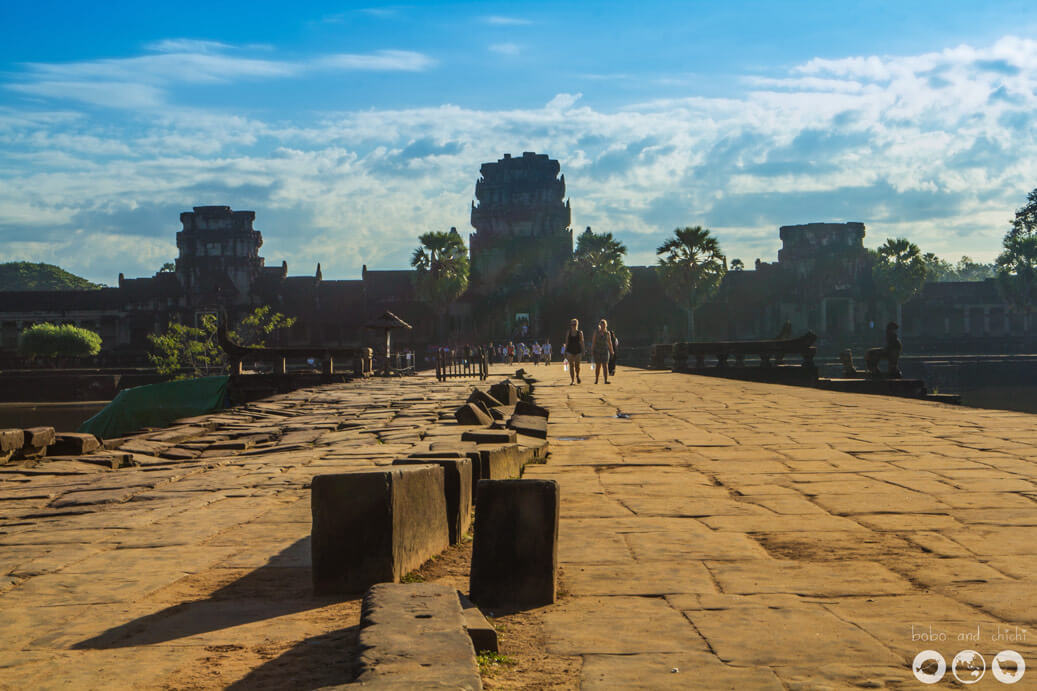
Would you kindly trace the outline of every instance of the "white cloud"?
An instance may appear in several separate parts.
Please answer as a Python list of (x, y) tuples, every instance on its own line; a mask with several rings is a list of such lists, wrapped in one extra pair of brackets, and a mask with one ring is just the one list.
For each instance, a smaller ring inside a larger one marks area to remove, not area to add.
[(490, 51), (503, 55), (512, 56), (516, 56), (520, 54), (521, 50), (520, 46), (514, 43), (507, 42), (503, 43), (493, 44), (488, 47)]
[(208, 53), (224, 51), (232, 47), (227, 44), (215, 41), (181, 38), (175, 39), (165, 39), (147, 44), (146, 43), (145, 48), (152, 51), (167, 53)]
[(499, 26), (522, 26), (532, 24), (532, 21), (524, 18), (514, 17), (508, 16), (493, 15), (489, 16), (481, 17), (481, 21), (487, 24)]
[[(996, 253), (1008, 219), (1037, 181), (1037, 41), (1007, 38), (987, 47), (961, 47), (919, 56), (881, 56), (809, 61), (782, 74), (745, 77), (746, 92), (734, 98), (667, 98), (604, 111), (577, 94), (559, 93), (544, 106), (494, 110), (448, 106), (357, 111), (277, 123), (207, 111), (164, 108), (140, 126), (120, 126), (42, 107), (0, 110), (0, 146), (6, 155), (0, 165), (0, 253), (11, 258), (32, 248), (51, 247), (45, 258), (106, 282), (121, 269), (129, 275), (151, 274), (170, 254), (179, 211), (207, 202), (255, 209), (269, 261), (288, 259), (291, 271), (308, 271), (320, 260), (327, 277), (356, 277), (360, 267), (404, 267), (418, 232), (455, 226), (465, 231), (480, 163), (530, 150), (559, 158), (572, 202), (574, 227), (613, 231), (631, 248), (631, 262), (652, 262), (656, 244), (675, 226), (701, 223), (714, 229), (730, 257), (774, 259), (778, 225), (819, 220), (863, 220), (872, 246), (900, 234), (939, 254), (989, 259)], [(93, 76), (77, 83), (95, 85), (79, 98), (157, 99), (162, 91), (126, 93), (124, 83)], [(332, 69), (310, 60), (307, 69)], [(116, 252), (112, 238), (126, 239)]]
[(383, 50), (368, 54), (338, 54), (321, 57), (311, 61), (310, 66), (317, 68), (324, 68), (344, 70), (392, 71), (422, 71), (430, 68), (436, 64), (432, 58), (418, 52), (394, 50)]
[(147, 109), (166, 104), (166, 89), (177, 84), (224, 84), (242, 80), (270, 80), (294, 78), (317, 71), (424, 71), (434, 66), (436, 61), (420, 52), (398, 50), (381, 50), (362, 54), (346, 53), (319, 55), (303, 60), (281, 60), (247, 57), (228, 54), (226, 45), (214, 42), (183, 39), (170, 39), (151, 44), (151, 49), (162, 52), (134, 57), (61, 63), (27, 63), (14, 81), (5, 85), (9, 90), (40, 97), (72, 100), (99, 106)]

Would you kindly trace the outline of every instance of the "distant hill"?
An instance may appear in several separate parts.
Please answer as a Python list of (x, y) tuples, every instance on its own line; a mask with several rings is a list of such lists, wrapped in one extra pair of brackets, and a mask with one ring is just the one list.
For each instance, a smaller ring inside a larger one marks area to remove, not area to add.
[(71, 289), (94, 289), (103, 287), (66, 271), (57, 266), (43, 263), (17, 262), (0, 263), (0, 291), (60, 290)]

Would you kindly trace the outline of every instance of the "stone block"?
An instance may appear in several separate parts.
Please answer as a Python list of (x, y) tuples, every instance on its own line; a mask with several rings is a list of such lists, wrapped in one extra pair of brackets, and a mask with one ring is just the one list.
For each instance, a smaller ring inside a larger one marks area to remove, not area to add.
[(501, 402), (501, 404), (511, 406), (516, 405), (519, 399), (519, 389), (509, 380), (505, 380), (491, 386), (488, 393), (494, 398)]
[(482, 688), (474, 647), (465, 628), (462, 610), (456, 591), (446, 585), (434, 583), (382, 584), (373, 586), (363, 599), (358, 646), (360, 651), (357, 683), (368, 687), (389, 689), (440, 688), (477, 690)]
[(481, 401), (474, 401), (469, 404), (475, 406), (488, 416), (489, 416), (491, 420), (496, 419), (491, 412), (491, 408)]
[(492, 443), (496, 444), (509, 443), (515, 443), (517, 439), (515, 432), (510, 430), (469, 430), (462, 434), (461, 441), (467, 441), (474, 442), (478, 444)]
[(56, 437), (55, 441), (47, 451), (52, 455), (70, 455), (75, 456), (92, 453), (101, 449), (101, 444), (97, 437), (92, 434), (68, 433), (58, 433)]
[(463, 611), (465, 626), (474, 648), (479, 653), (488, 651), (493, 652), (499, 652), (499, 645), (497, 632), (493, 625), (489, 623), (487, 619), (471, 600), (458, 590), (457, 595)]
[(523, 415), (515, 414), (507, 423), (507, 427), (527, 436), (531, 436), (541, 439), (547, 439), (547, 433), (548, 419), (544, 417), (532, 415)]
[(491, 408), (503, 406), (504, 403), (488, 393), (476, 388), (474, 388), (466, 401), (472, 403), (479, 401), (484, 404), (487, 408)]
[(520, 477), (524, 465), (532, 460), (531, 454), (517, 444), (482, 444), (477, 447), (480, 458), (480, 468), (479, 479), (487, 479), (498, 480), (511, 479)]
[(521, 400), (516, 405), (514, 411), (514, 415), (522, 415), (542, 417), (546, 419), (549, 418), (549, 412), (546, 408)]
[(361, 592), (375, 583), (398, 582), (401, 577), (448, 547), (449, 543), (443, 469), (438, 466), (423, 465), (414, 467), (391, 467), (383, 470), (315, 476), (311, 488), (312, 534), (312, 575), (315, 594), (349, 594)]
[(487, 413), (475, 404), (467, 403), (460, 407), (455, 411), (454, 416), (457, 422), (462, 425), (471, 425), (488, 426), (493, 423), (493, 418)]
[(24, 445), (25, 436), (23, 429), (0, 429), (0, 453), (10, 453), (21, 449)]
[(33, 427), (24, 429), (24, 447), (29, 447), (40, 448), (52, 445), (56, 439), (55, 431), (53, 427)]
[(484, 609), (525, 609), (552, 604), (556, 596), (558, 561), (559, 490), (555, 480), (482, 480), (478, 483), (479, 507), (476, 517), (470, 576), (470, 598)]
[(56, 438), (55, 432), (53, 427), (34, 427), (24, 429), (24, 438), (22, 447), (14, 452), (13, 457), (17, 459), (37, 459), (42, 457), (46, 454), (47, 447), (53, 444)]
[(444, 473), (445, 510), (450, 544), (459, 544), (462, 538), (468, 531), (471, 525), (473, 489), (472, 461), (466, 457), (442, 458), (410, 458), (393, 460), (393, 465), (411, 465), (432, 464), (440, 466)]

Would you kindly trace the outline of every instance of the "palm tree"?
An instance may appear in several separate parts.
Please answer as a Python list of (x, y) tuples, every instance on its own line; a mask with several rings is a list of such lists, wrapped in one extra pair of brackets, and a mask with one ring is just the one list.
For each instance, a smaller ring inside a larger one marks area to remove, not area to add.
[(624, 256), (627, 252), (627, 248), (610, 233), (596, 234), (589, 227), (577, 238), (577, 246), (568, 268), (569, 278), (567, 282), (570, 289), (577, 293), (584, 302), (599, 302), (606, 308), (612, 307), (631, 291), (631, 271), (624, 263)]
[(450, 304), (460, 296), (467, 288), (470, 269), (467, 250), (455, 227), (448, 232), (433, 231), (421, 235), (419, 239), (421, 244), (414, 250), (410, 264), (416, 269), (415, 284), (419, 298), (429, 303), (437, 315), (441, 332), (443, 319)]
[(925, 260), (918, 246), (905, 238), (889, 239), (876, 251), (876, 262), (873, 268), (873, 277), (881, 296), (892, 301), (896, 307), (897, 322), (901, 323), (903, 303), (919, 291), (926, 280), (928, 271)]
[(698, 226), (674, 229), (674, 236), (661, 245), (657, 250), (659, 266), (667, 293), (686, 310), (688, 339), (693, 341), (695, 332), (694, 310), (709, 298), (718, 288), (727, 270), (726, 257), (721, 251), (718, 241), (709, 230)]
[(1029, 330), (1030, 315), (1037, 301), (1037, 188), (1027, 195), (1027, 204), (1017, 210), (1011, 228), (1003, 240), (1003, 251), (996, 259), (996, 274), (999, 288), (1004, 298), (1012, 307), (1024, 313), (1024, 332)]

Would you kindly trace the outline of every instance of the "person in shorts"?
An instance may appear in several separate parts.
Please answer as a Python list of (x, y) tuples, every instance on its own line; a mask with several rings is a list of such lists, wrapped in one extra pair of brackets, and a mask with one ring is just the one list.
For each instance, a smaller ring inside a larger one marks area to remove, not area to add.
[(608, 376), (608, 367), (610, 358), (614, 351), (606, 319), (601, 319), (592, 339), (592, 353), (595, 376), (595, 384), (597, 384), (601, 374), (604, 373), (604, 383), (609, 385)]
[(584, 337), (583, 333), (579, 328), (579, 323), (578, 319), (574, 318), (570, 320), (570, 325), (563, 339), (565, 356), (568, 361), (571, 385), (580, 383), (579, 368), (580, 370), (580, 361), (584, 348)]

